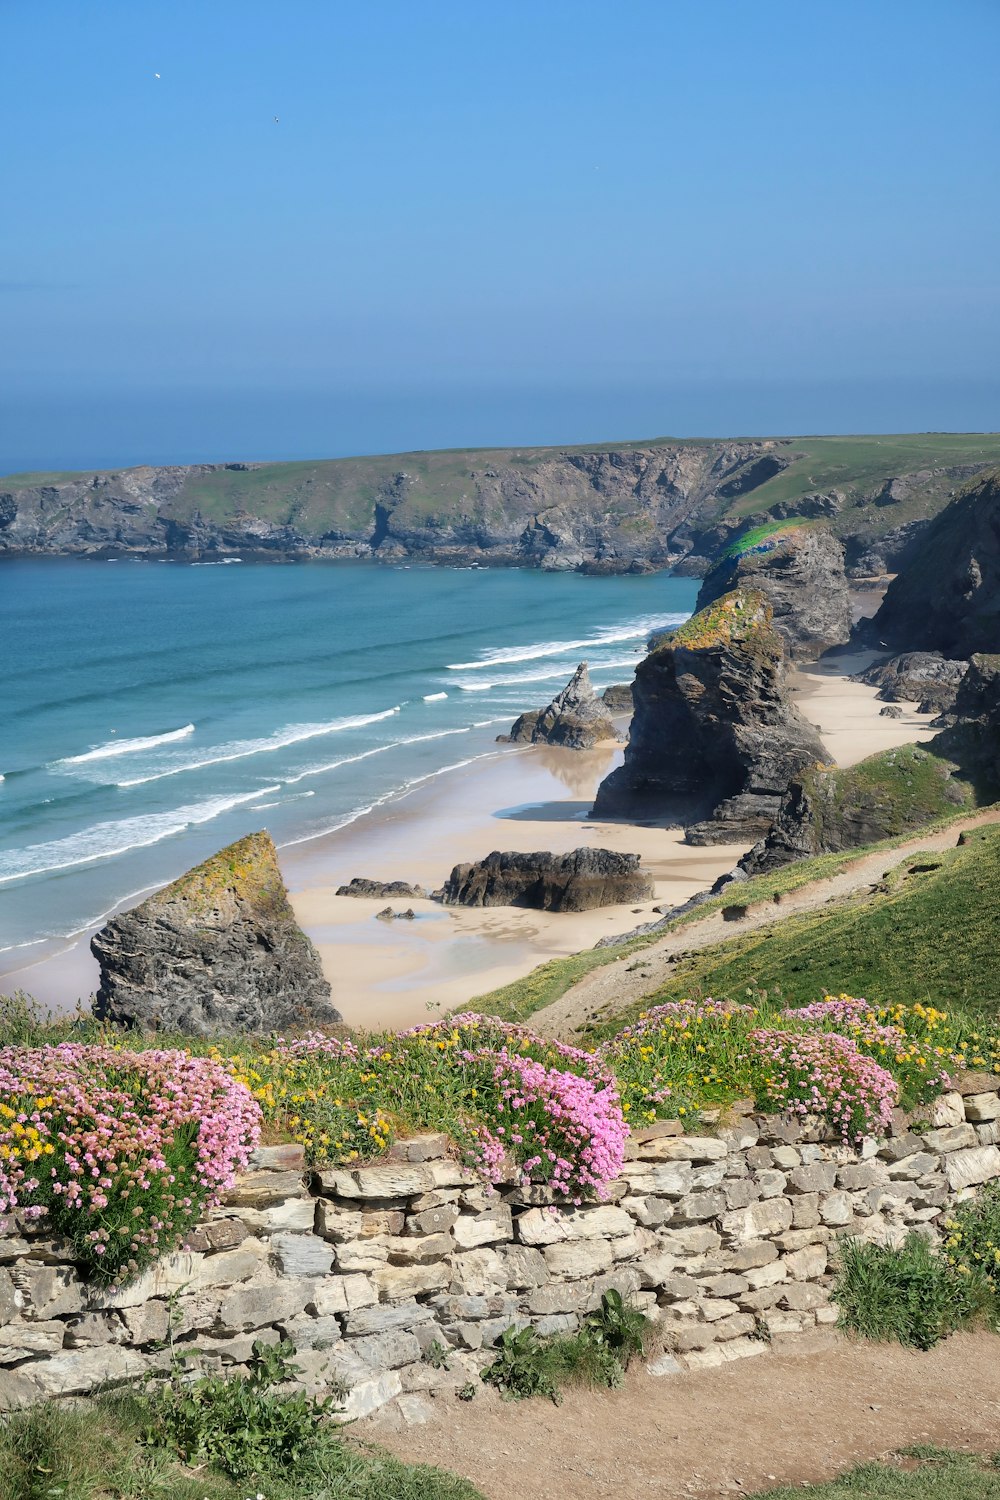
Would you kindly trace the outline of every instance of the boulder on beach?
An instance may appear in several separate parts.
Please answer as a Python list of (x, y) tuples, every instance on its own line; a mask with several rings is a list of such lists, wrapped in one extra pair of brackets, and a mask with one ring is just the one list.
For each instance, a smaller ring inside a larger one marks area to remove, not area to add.
[(806, 766), (830, 760), (814, 728), (804, 720), (790, 697), (786, 682), (787, 654), (767, 597), (756, 589), (739, 589), (716, 601), (676, 630), (657, 636), (636, 672), (631, 736), (623, 764), (600, 783), (594, 809), (594, 816), (656, 817), (687, 826), (689, 842), (704, 844), (756, 839), (766, 833), (793, 778)]
[(233, 843), (135, 907), (112, 918), (93, 938), (90, 947), (102, 970), (94, 1009), (98, 1018), (154, 1030), (177, 1031), (193, 1035), (256, 1034), (341, 1021), (315, 948), (296, 922), (278, 865), (273, 840), (261, 831)]
[(383, 882), (362, 877), (353, 877), (349, 884), (339, 886), (335, 895), (371, 899), (385, 899), (393, 897), (403, 897), (411, 899), (427, 899), (428, 893), (422, 887), (402, 881)]
[(921, 704), (920, 712), (948, 712), (953, 708), (958, 691), (969, 665), (966, 660), (943, 657), (939, 652), (913, 651), (904, 653), (872, 665), (857, 675), (856, 680), (878, 688), (877, 698), (885, 702), (913, 701)]
[(608, 740), (614, 740), (619, 737), (611, 718), (609, 708), (595, 693), (590, 680), (588, 664), (582, 661), (567, 684), (545, 709), (525, 712), (515, 722), (508, 737), (499, 737), (502, 743), (543, 743), (575, 749), (586, 749)]
[(505, 852), (494, 851), (481, 861), (454, 866), (441, 894), (445, 904), (481, 907), (518, 906), (550, 911), (579, 912), (609, 905), (628, 904), (653, 898), (654, 891), (652, 875), (641, 867), (639, 854), (621, 854), (603, 848), (581, 848), (565, 854)]

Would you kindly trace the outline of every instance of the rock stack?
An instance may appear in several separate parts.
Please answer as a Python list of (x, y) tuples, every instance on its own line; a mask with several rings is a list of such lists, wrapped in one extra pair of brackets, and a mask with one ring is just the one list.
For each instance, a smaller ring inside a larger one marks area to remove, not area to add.
[(545, 709), (525, 712), (515, 722), (508, 737), (499, 737), (502, 743), (542, 743), (576, 749), (588, 749), (604, 741), (617, 739), (618, 735), (610, 715), (609, 706), (594, 693), (587, 663), (581, 662), (569, 682)]
[(593, 816), (657, 817), (688, 826), (688, 839), (696, 843), (754, 841), (767, 831), (793, 778), (806, 766), (830, 760), (815, 730), (803, 719), (787, 694), (785, 644), (774, 626), (771, 604), (762, 591), (741, 588), (719, 599), (676, 630), (654, 639), (652, 651), (638, 667), (633, 691), (635, 706), (625, 763), (600, 784)]
[(97, 1017), (149, 1029), (199, 1035), (265, 1033), (292, 1027), (340, 1022), (317, 952), (295, 920), (270, 836), (262, 831), (235, 842), (137, 906), (114, 917), (90, 942), (102, 970), (95, 1008)]

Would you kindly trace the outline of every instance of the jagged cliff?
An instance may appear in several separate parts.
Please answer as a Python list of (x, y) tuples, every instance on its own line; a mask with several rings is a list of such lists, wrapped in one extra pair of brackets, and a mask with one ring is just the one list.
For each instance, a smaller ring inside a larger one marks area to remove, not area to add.
[(102, 969), (95, 1009), (98, 1018), (148, 1028), (200, 1035), (260, 1033), (340, 1021), (314, 946), (295, 922), (270, 835), (261, 832), (240, 839), (132, 909), (118, 914), (92, 938), (91, 948)]
[(785, 641), (793, 660), (813, 660), (827, 649), (850, 639), (852, 618), (851, 600), (845, 570), (844, 545), (827, 529), (793, 525), (756, 539), (756, 533), (749, 530), (745, 544), (738, 537), (703, 582), (695, 608), (703, 609), (725, 594), (740, 586), (758, 589), (766, 595), (773, 609), (774, 625)]
[(1000, 649), (1000, 470), (995, 470), (969, 486), (927, 528), (902, 571), (891, 584), (871, 626), (873, 638), (895, 649), (938, 651), (949, 658), (967, 658), (975, 652), (994, 652)]
[(633, 726), (623, 765), (601, 783), (594, 808), (594, 816), (656, 816), (687, 825), (691, 842), (712, 843), (756, 839), (766, 832), (792, 779), (803, 767), (829, 759), (820, 740), (790, 700), (785, 687), (786, 653), (766, 596), (758, 590), (740, 589), (724, 596), (677, 630), (658, 638), (635, 674)]
[(925, 435), (902, 438), (669, 440), (572, 448), (463, 450), (289, 463), (236, 463), (0, 478), (0, 554), (201, 558), (227, 554), (287, 558), (419, 558), (445, 563), (478, 563), (605, 572), (641, 571), (680, 564), (701, 574), (748, 521), (824, 517), (855, 559), (895, 556), (891, 537), (909, 537), (946, 503), (957, 478), (1000, 461), (1000, 438)]

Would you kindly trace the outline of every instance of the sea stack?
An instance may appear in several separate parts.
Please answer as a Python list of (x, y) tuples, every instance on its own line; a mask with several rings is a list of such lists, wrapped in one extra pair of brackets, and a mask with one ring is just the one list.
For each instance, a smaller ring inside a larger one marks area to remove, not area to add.
[(606, 778), (598, 789), (593, 816), (655, 817), (687, 826), (688, 841), (701, 844), (757, 840), (767, 831), (793, 778), (806, 766), (829, 760), (815, 729), (804, 720), (787, 694), (785, 645), (774, 625), (771, 603), (761, 590), (739, 589), (720, 598), (677, 629), (654, 639), (650, 653), (636, 669), (631, 736), (623, 765)]
[(754, 543), (754, 531), (735, 541), (701, 584), (696, 607), (700, 611), (737, 587), (754, 588), (765, 594), (772, 608), (774, 627), (784, 639), (792, 660), (813, 660), (829, 648), (847, 642), (851, 636), (852, 612), (843, 545), (828, 529), (792, 525), (787, 529), (770, 532)]
[(228, 846), (134, 908), (115, 916), (92, 940), (91, 949), (101, 966), (101, 981), (94, 1009), (98, 1018), (152, 1030), (177, 1031), (195, 1035), (256, 1034), (341, 1021), (314, 946), (295, 921), (270, 835), (260, 831)]
[(524, 906), (546, 911), (581, 912), (608, 905), (627, 904), (652, 899), (655, 890), (651, 874), (641, 867), (638, 854), (620, 853), (601, 848), (580, 848), (565, 854), (494, 851), (481, 861), (454, 866), (441, 894), (445, 904), (479, 907)]
[(581, 662), (567, 684), (545, 709), (525, 712), (516, 720), (506, 741), (512, 743), (543, 743), (575, 749), (587, 749), (605, 741), (619, 738), (607, 704), (594, 693), (587, 662)]

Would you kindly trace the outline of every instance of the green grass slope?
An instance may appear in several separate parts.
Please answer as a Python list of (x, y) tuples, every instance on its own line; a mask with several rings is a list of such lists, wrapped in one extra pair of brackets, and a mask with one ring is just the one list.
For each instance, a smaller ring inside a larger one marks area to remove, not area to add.
[(1000, 924), (997, 917), (1000, 888), (1000, 828), (990, 825), (965, 835), (965, 843), (943, 853), (913, 856), (867, 894), (779, 921), (680, 959), (671, 982), (636, 1006), (608, 1021), (607, 1029), (616, 1030), (636, 1012), (653, 1004), (695, 995), (742, 999), (748, 987), (779, 988), (790, 1004), (808, 1003), (829, 992), (862, 995), (877, 1004), (928, 1002), (994, 1023), (1000, 1018)]

